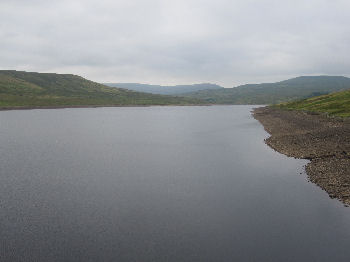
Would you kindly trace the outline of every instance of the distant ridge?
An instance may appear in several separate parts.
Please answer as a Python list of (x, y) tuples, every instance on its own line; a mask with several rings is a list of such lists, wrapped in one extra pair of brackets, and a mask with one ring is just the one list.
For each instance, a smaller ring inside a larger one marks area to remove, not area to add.
[[(119, 87), (111, 87), (88, 80), (76, 75), (66, 74), (42, 73), (7, 70), (0, 70), (0, 108), (23, 107), (54, 107), (77, 106), (100, 106), (137, 105), (171, 105), (206, 104), (273, 104), (303, 99), (335, 92), (350, 89), (350, 78), (342, 76), (303, 76), (275, 83), (251, 84), (230, 88), (224, 88), (214, 84), (181, 85), (177, 86), (161, 86), (137, 84), (111, 84)], [(148, 89), (148, 91), (160, 89), (164, 95), (133, 91), (124, 88), (132, 88), (140, 90)]]
[(307, 98), (347, 89), (350, 89), (350, 78), (342, 76), (301, 76), (295, 78), (274, 83), (252, 84), (242, 85), (237, 87), (214, 90), (205, 90), (183, 94), (183, 96), (205, 100), (207, 103), (224, 104), (271, 104)]
[(196, 99), (149, 94), (131, 91), (124, 89), (110, 87), (88, 80), (76, 75), (68, 74), (42, 73), (8, 70), (0, 70), (0, 108), (23, 107), (54, 107), (77, 106), (90, 106), (147, 105), (168, 105), (191, 104), (202, 103)]
[(215, 84), (206, 83), (189, 85), (183, 85), (167, 86), (155, 85), (135, 83), (103, 83), (106, 85), (111, 87), (115, 87), (124, 88), (130, 90), (141, 92), (156, 94), (171, 95), (175, 95), (187, 93), (194, 92), (202, 90), (215, 89), (215, 90), (222, 89), (223, 89), (223, 87)]

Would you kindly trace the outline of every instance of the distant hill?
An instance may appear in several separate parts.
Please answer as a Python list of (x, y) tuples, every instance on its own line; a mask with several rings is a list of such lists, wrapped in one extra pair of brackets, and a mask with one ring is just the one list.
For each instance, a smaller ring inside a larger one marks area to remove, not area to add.
[(156, 95), (145, 93), (136, 92), (124, 89), (110, 87), (87, 80), (79, 76), (68, 74), (40, 73), (29, 72), (9, 70), (0, 70), (0, 108), (17, 107), (65, 106), (77, 106), (100, 105), (145, 105), (196, 104), (201, 102), (196, 99), (170, 96)]
[(159, 85), (154, 85), (134, 83), (103, 83), (108, 86), (123, 88), (130, 90), (155, 94), (172, 95), (182, 94), (187, 93), (194, 92), (202, 90), (212, 89), (214, 90), (225, 89), (219, 85), (207, 83), (188, 85), (163, 86)]
[(337, 92), (331, 94), (313, 97), (308, 99), (291, 102), (279, 104), (278, 107), (289, 109), (300, 110), (304, 110), (314, 112), (322, 112), (327, 113), (330, 115), (334, 115), (344, 117), (350, 117), (350, 88), (348, 90)]
[(350, 78), (339, 76), (303, 76), (275, 83), (253, 84), (249, 84), (236, 87), (214, 90), (205, 90), (183, 94), (184, 96), (188, 97), (201, 99), (209, 103), (224, 104), (271, 104), (307, 98), (319, 95), (326, 94), (350, 88)]

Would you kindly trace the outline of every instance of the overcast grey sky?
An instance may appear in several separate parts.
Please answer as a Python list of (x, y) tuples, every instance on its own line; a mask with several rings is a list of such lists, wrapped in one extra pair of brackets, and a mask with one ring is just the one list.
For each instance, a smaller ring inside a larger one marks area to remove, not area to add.
[(207, 82), (217, 83), (229, 87), (245, 83), (276, 81), (300, 75), (328, 74), (350, 76), (350, 0), (344, 0), (173, 0), (62, 0), (58, 1), (36, 0), (0, 0), (0, 69), (10, 69), (45, 72), (74, 73), (98, 82), (138, 82), (160, 84), (177, 84)]

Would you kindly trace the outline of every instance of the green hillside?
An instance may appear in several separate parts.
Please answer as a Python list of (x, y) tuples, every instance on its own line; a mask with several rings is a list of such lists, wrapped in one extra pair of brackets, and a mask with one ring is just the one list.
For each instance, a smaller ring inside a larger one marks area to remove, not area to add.
[(87, 80), (79, 76), (68, 74), (40, 73), (6, 70), (0, 70), (0, 108), (17, 107), (65, 106), (122, 105), (168, 105), (191, 104), (197, 104), (202, 102), (196, 99), (171, 96), (156, 95), (131, 91), (124, 89), (108, 87), (104, 85)]
[(219, 89), (215, 90), (204, 90), (187, 94), (182, 94), (187, 97), (188, 97), (201, 99), (209, 103), (226, 104), (272, 104), (295, 100), (298, 99), (302, 99), (338, 91), (350, 88), (350, 79), (342, 76), (303, 76), (275, 83), (253, 84), (244, 85), (232, 88)]
[(327, 113), (330, 115), (345, 117), (350, 117), (350, 90), (346, 90), (344, 91), (338, 92), (326, 95), (318, 96), (303, 100), (293, 102), (285, 103), (277, 105), (278, 107), (287, 109), (300, 110), (304, 110), (314, 112), (320, 112)]
[(225, 89), (219, 85), (207, 83), (188, 85), (163, 86), (159, 85), (154, 85), (134, 83), (103, 83), (108, 86), (123, 88), (135, 91), (156, 94), (171, 95), (175, 95), (193, 92), (210, 89)]

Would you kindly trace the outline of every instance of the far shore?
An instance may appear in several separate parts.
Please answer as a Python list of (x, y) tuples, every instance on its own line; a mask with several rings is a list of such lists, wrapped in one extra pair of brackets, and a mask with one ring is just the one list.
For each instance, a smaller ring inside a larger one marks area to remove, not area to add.
[(271, 136), (265, 140), (266, 144), (279, 152), (292, 157), (306, 159), (311, 161), (306, 167), (306, 171), (310, 181), (316, 184), (328, 193), (331, 198), (336, 198), (343, 202), (346, 206), (350, 206), (350, 119), (334, 118), (330, 118), (323, 114), (310, 113), (298, 111), (290, 111), (269, 107), (256, 108), (253, 112), (254, 118), (261, 122), (265, 129)]
[(145, 107), (162, 106), (166, 107), (167, 106), (212, 106), (216, 104), (166, 104), (168, 105), (160, 104), (140, 105), (134, 105), (130, 104), (132, 105), (72, 105), (52, 106), (18, 106), (4, 107), (0, 107), (0, 111), (20, 110), (24, 110), (45, 109), (55, 109), (76, 108), (92, 108), (111, 107)]

